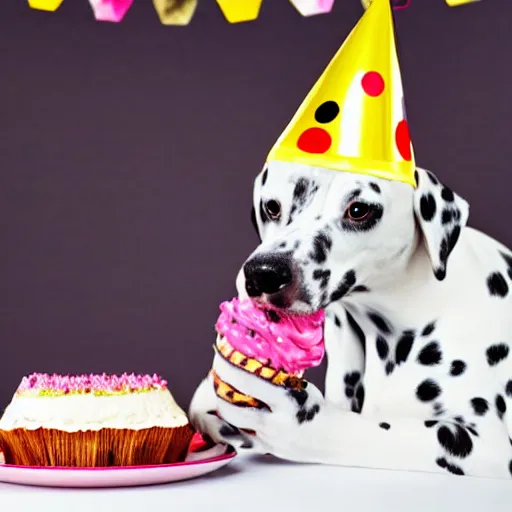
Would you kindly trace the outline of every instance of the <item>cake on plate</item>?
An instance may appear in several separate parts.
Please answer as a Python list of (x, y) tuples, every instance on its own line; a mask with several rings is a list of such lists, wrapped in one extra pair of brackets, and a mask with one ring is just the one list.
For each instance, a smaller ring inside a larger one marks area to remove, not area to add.
[[(226, 301), (220, 304), (221, 313), (216, 323), (217, 338), (214, 348), (222, 357), (237, 367), (254, 374), (275, 385), (297, 390), (303, 387), (303, 376), (307, 369), (320, 365), (325, 353), (323, 330), (325, 316), (323, 310), (310, 314), (292, 314), (283, 312), (265, 305), (260, 305), (250, 299), (241, 300), (235, 297), (230, 301)], [(245, 407), (267, 408), (268, 406), (255, 398), (244, 394), (219, 378), (213, 368), (211, 374), (217, 395), (230, 403)]]
[(184, 459), (194, 432), (185, 413), (175, 401), (167, 386), (167, 382), (157, 375), (126, 374), (120, 375), (95, 374), (89, 375), (62, 375), (34, 374), (24, 377), (0, 420), (0, 449), (3, 453), (7, 464), (32, 466), (98, 467), (152, 465), (178, 462)]

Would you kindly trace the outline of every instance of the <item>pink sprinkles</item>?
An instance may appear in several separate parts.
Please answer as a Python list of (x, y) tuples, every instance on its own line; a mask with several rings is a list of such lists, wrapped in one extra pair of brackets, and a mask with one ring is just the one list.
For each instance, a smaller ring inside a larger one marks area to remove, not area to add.
[(167, 388), (167, 382), (156, 374), (152, 375), (129, 374), (125, 373), (121, 375), (95, 374), (85, 375), (66, 375), (34, 373), (23, 378), (18, 390), (18, 394), (30, 394), (37, 393), (42, 396), (57, 396), (73, 394), (116, 395), (146, 392), (154, 390), (163, 390)]

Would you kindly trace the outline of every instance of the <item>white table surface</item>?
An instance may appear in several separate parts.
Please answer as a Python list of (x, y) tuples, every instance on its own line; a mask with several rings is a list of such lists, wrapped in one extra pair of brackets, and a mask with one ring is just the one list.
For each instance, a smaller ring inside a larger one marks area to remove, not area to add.
[(495, 512), (512, 511), (512, 480), (501, 480), (419, 473), (346, 468), (330, 466), (291, 464), (268, 457), (239, 456), (228, 465), (209, 475), (192, 480), (163, 485), (133, 488), (81, 490), (40, 488), (0, 484), (0, 512), (60, 512), (103, 511), (122, 512), (159, 510), (173, 512), (199, 511), (216, 512), (253, 512), (311, 511), (362, 512), (370, 511), (419, 512), (464, 511)]

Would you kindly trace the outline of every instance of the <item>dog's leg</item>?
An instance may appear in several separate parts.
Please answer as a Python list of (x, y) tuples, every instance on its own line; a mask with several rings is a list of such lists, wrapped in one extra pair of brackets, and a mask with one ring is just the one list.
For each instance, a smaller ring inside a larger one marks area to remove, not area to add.
[(269, 383), (232, 365), (217, 355), (213, 365), (220, 378), (245, 393), (258, 398), (267, 404), (271, 410), (244, 408), (219, 400), (217, 406), (222, 418), (241, 429), (252, 429), (255, 433), (253, 439), (268, 448), (268, 453), (287, 460), (305, 463), (315, 463), (383, 469), (432, 472), (488, 477), (511, 478), (510, 467), (512, 457), (512, 450), (502, 424), (494, 415), (483, 416), (477, 424), (464, 422), (463, 418), (445, 416), (426, 420), (404, 416), (385, 417), (380, 415), (360, 414), (344, 410), (326, 400), (318, 388), (310, 383), (301, 391), (291, 391)]
[(364, 333), (340, 303), (333, 303), (326, 310), (324, 333), (325, 344), (327, 356), (327, 366), (325, 380), (325, 395), (327, 400), (345, 410), (360, 410), (362, 405), (361, 395), (364, 391), (362, 380), (364, 369)]
[(223, 443), (233, 446), (238, 449), (252, 449), (257, 451), (258, 447), (250, 437), (232, 425), (223, 420), (218, 416), (217, 411), (218, 398), (215, 393), (211, 376), (209, 374), (199, 385), (194, 394), (189, 407), (188, 415), (191, 423), (197, 431), (206, 436), (216, 443)]

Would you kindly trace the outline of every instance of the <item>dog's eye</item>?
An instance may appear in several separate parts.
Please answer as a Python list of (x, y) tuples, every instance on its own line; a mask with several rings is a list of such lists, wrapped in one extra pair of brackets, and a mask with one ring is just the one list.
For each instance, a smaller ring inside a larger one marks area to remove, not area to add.
[(366, 219), (371, 213), (371, 209), (369, 205), (365, 203), (359, 202), (352, 202), (348, 207), (345, 213), (345, 218), (349, 220), (358, 222)]
[(275, 200), (271, 199), (273, 200), (268, 200), (265, 204), (265, 210), (270, 219), (277, 220), (280, 218), (281, 214), (281, 206), (279, 202)]

